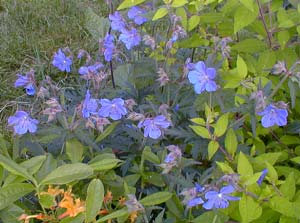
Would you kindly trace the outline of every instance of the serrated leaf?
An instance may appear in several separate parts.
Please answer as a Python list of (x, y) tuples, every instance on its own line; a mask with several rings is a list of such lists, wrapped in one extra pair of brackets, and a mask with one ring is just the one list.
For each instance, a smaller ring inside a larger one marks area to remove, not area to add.
[(12, 184), (8, 185), (5, 187), (0, 188), (0, 210), (8, 206), (17, 200), (34, 190), (34, 188), (31, 184), (25, 183), (15, 183), (17, 184)]
[(240, 55), (238, 55), (237, 62), (237, 68), (238, 74), (241, 78), (245, 78), (246, 77), (248, 72), (247, 65), (243, 59)]
[(210, 160), (215, 154), (218, 150), (218, 149), (220, 146), (218, 142), (213, 140), (209, 142), (208, 147), (208, 159)]
[(242, 220), (243, 223), (247, 223), (251, 222), (256, 219), (260, 217), (262, 213), (262, 209), (259, 204), (259, 203), (253, 200), (253, 198), (244, 194), (243, 195), (240, 201), (239, 202), (239, 210)]
[(231, 128), (227, 131), (225, 139), (225, 148), (228, 153), (233, 157), (234, 157), (235, 153), (236, 152), (238, 143), (237, 140), (234, 130)]
[(87, 178), (93, 174), (93, 169), (89, 166), (85, 164), (81, 163), (78, 163), (74, 164), (67, 164), (60, 166), (56, 169), (51, 172), (42, 180), (40, 184), (42, 185), (51, 184), (56, 184), (60, 185), (69, 183), (76, 180), (86, 179)]
[(119, 6), (117, 9), (118, 10), (120, 10), (132, 7), (133, 6), (140, 4), (146, 1), (144, 0), (124, 0)]
[(103, 217), (96, 221), (96, 223), (104, 222), (105, 221), (116, 218), (124, 216), (129, 215), (128, 210), (125, 208), (118, 210), (112, 213), (107, 215), (104, 217)]
[(104, 131), (104, 132), (99, 135), (96, 139), (95, 142), (98, 143), (100, 142), (112, 133), (117, 126), (120, 122), (118, 121), (116, 122), (114, 122), (109, 125)]
[(252, 176), (253, 174), (253, 170), (252, 166), (249, 161), (245, 154), (242, 152), (239, 153), (237, 169), (239, 174), (242, 176), (246, 176), (248, 175)]
[(188, 127), (192, 128), (192, 129), (195, 133), (203, 138), (210, 139), (211, 137), (207, 129), (201, 126), (194, 126), (191, 125)]
[(156, 12), (152, 19), (152, 21), (155, 21), (162, 18), (168, 14), (168, 9), (166, 8), (159, 8)]
[(170, 199), (171, 198), (173, 194), (169, 192), (158, 192), (147, 196), (139, 201), (142, 205), (147, 206), (151, 206), (163, 203)]
[(218, 120), (215, 127), (214, 131), (214, 135), (218, 137), (220, 137), (226, 132), (228, 124), (228, 117), (229, 117), (228, 113), (223, 115), (218, 119)]
[(90, 183), (87, 190), (86, 207), (86, 211), (85, 213), (87, 222), (92, 222), (95, 218), (96, 217), (99, 210), (101, 209), (103, 200), (104, 198), (104, 187), (102, 183), (99, 179), (93, 179)]
[(84, 147), (83, 146), (78, 140), (79, 139), (74, 138), (72, 139), (67, 140), (66, 145), (66, 153), (71, 161), (74, 163), (80, 162), (83, 158)]

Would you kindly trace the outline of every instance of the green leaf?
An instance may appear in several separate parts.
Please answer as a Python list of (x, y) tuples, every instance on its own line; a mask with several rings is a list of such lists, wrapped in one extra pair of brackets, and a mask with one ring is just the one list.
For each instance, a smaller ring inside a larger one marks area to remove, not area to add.
[(216, 163), (219, 168), (220, 168), (223, 173), (228, 174), (233, 174), (235, 173), (231, 167), (226, 163), (222, 162), (218, 162), (218, 160)]
[(40, 155), (42, 156), (37, 156), (33, 157), (28, 160), (24, 161), (25, 162), (20, 163), (20, 167), (21, 166), (27, 169), (27, 170), (29, 174), (34, 174), (40, 169), (43, 164), (43, 163), (46, 159), (46, 156), (44, 155)]
[(110, 26), (110, 22), (109, 22), (108, 18), (101, 17), (96, 14), (89, 6), (86, 10), (85, 15), (85, 27), (92, 36), (93, 38), (94, 39), (98, 41), (100, 38), (103, 39), (108, 31)]
[(257, 53), (262, 51), (266, 49), (266, 44), (260, 40), (256, 39), (246, 39), (237, 43), (230, 48), (234, 51), (235, 51), (247, 53)]
[(146, 1), (144, 0), (124, 0), (119, 6), (117, 9), (118, 10), (120, 10), (132, 7), (133, 6), (140, 4)]
[(109, 170), (114, 168), (117, 167), (120, 162), (122, 162), (121, 160), (114, 158), (108, 158), (100, 160), (90, 163), (89, 162), (89, 166), (95, 171), (100, 171)]
[(252, 166), (249, 161), (247, 157), (243, 154), (245, 153), (240, 152), (239, 154), (238, 161), (237, 169), (239, 174), (242, 176), (246, 176), (248, 175), (252, 176), (253, 174), (253, 170)]
[(83, 146), (76, 138), (72, 138), (72, 139), (67, 140), (66, 145), (66, 153), (71, 161), (72, 163), (76, 163), (81, 161), (83, 158), (84, 147)]
[(268, 170), (268, 172), (267, 176), (269, 176), (269, 177), (271, 181), (271, 182), (276, 183), (278, 179), (278, 175), (274, 167), (266, 161), (265, 163)]
[(295, 218), (300, 219), (300, 202), (289, 202), (286, 198), (277, 196), (275, 196), (270, 199), (269, 204), (270, 206), (273, 210), (278, 212), (285, 216)]
[(257, 7), (255, 8), (256, 10), (252, 12), (250, 10), (243, 6), (240, 6), (240, 7), (236, 9), (236, 12), (234, 16), (234, 33), (238, 32), (239, 31), (253, 22), (256, 18), (258, 14), (257, 11), (258, 13)]
[(42, 180), (40, 184), (44, 185), (49, 184), (60, 184), (60, 185), (69, 183), (76, 180), (86, 179), (87, 178), (93, 174), (93, 169), (89, 166), (85, 164), (81, 163), (78, 163), (74, 164), (66, 164), (58, 167), (58, 168), (51, 172)]
[(186, 0), (173, 0), (171, 6), (177, 8), (175, 7), (179, 7), (183, 6), (189, 2)]
[(50, 208), (56, 205), (55, 196), (54, 196), (50, 194), (41, 194), (39, 198), (39, 203), (45, 208)]
[(253, 0), (240, 0), (240, 1), (249, 11), (253, 12), (254, 10), (253, 4)]
[(214, 129), (214, 135), (218, 137), (220, 137), (226, 132), (228, 124), (228, 119), (229, 115), (228, 113), (223, 115), (218, 119), (218, 120)]
[(193, 15), (188, 21), (188, 31), (192, 31), (193, 29), (197, 27), (200, 22), (200, 17), (196, 15)]
[(296, 190), (295, 179), (294, 174), (295, 173), (291, 172), (286, 179), (284, 183), (280, 186), (280, 190), (281, 192), (284, 196), (286, 198), (291, 201), (293, 198), (295, 194)]
[(237, 140), (234, 130), (231, 128), (227, 131), (225, 139), (225, 148), (228, 153), (233, 157), (234, 157), (235, 153), (236, 152), (238, 143)]
[(207, 129), (201, 126), (194, 126), (191, 125), (188, 127), (192, 128), (192, 129), (195, 133), (203, 138), (210, 139), (211, 137)]
[(151, 206), (163, 203), (164, 202), (165, 202), (171, 198), (173, 194), (169, 192), (165, 192), (165, 191), (163, 192), (159, 192), (151, 194), (144, 198), (139, 201), (142, 205), (147, 206)]
[(162, 18), (168, 14), (168, 9), (166, 8), (159, 8), (156, 12), (152, 19), (152, 21), (154, 21)]
[(209, 211), (205, 212), (196, 218), (191, 221), (193, 223), (211, 223), (209, 222), (218, 223), (223, 223), (228, 221), (230, 217), (221, 212), (216, 210), (217, 211)]
[(255, 200), (254, 202), (253, 198), (244, 194), (243, 195), (240, 201), (239, 202), (239, 210), (242, 220), (243, 223), (247, 223), (252, 221), (260, 217), (262, 213), (262, 209), (259, 204)]
[(121, 217), (129, 214), (127, 209), (125, 208), (118, 210), (112, 213), (107, 215), (104, 217), (103, 217), (96, 221), (96, 223), (98, 223), (106, 221), (112, 219)]
[(290, 160), (296, 163), (299, 164), (300, 164), (300, 156), (296, 157), (295, 157)]
[(61, 220), (60, 223), (83, 223), (85, 218), (85, 215), (82, 213), (78, 214), (77, 216), (73, 217), (67, 217)]
[(34, 188), (31, 184), (25, 183), (18, 183), (14, 184), (11, 184), (4, 187), (0, 188), (0, 210), (8, 206), (22, 197), (31, 192), (35, 189)]
[(0, 154), (0, 165), (1, 165), (10, 172), (16, 175), (24, 177), (26, 179), (28, 179), (36, 183), (36, 181), (31, 174), (29, 174), (27, 170), (23, 167), (19, 165), (12, 160)]
[(114, 122), (109, 125), (104, 131), (104, 132), (99, 135), (96, 139), (95, 142), (98, 143), (100, 142), (108, 136), (110, 135), (120, 122), (118, 121), (116, 122)]
[(143, 159), (146, 160), (150, 161), (151, 162), (156, 164), (160, 164), (160, 160), (158, 156), (152, 152), (150, 147), (148, 146), (146, 146), (143, 151), (142, 156)]
[(5, 223), (19, 223), (21, 222), (17, 219), (24, 213), (24, 210), (18, 206), (13, 204), (12, 204), (0, 211), (0, 219)]
[(218, 142), (213, 140), (209, 142), (208, 147), (208, 159), (210, 160), (215, 154), (218, 150), (218, 149), (220, 146)]
[(209, 41), (200, 36), (200, 35), (196, 33), (195, 32), (192, 36), (179, 42), (179, 47), (184, 48), (196, 48), (200, 46), (207, 46), (209, 45)]
[(95, 179), (90, 182), (90, 183), (87, 190), (86, 207), (86, 213), (85, 211), (86, 217), (86, 221), (88, 222), (92, 222), (95, 218), (96, 217), (99, 210), (101, 209), (103, 200), (104, 198), (104, 188), (102, 183), (99, 179)]
[(240, 55), (238, 55), (237, 62), (237, 68), (238, 74), (241, 78), (245, 78), (246, 77), (248, 72), (247, 65), (243, 59)]

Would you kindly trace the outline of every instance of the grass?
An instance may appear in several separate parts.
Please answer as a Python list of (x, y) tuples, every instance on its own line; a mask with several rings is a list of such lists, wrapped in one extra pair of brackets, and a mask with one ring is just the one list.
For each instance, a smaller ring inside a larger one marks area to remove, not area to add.
[(97, 49), (97, 42), (90, 34), (85, 27), (86, 21), (86, 11), (90, 6), (97, 15), (107, 13), (104, 0), (27, 0), (0, 0), (0, 119), (1, 127), (0, 131), (4, 132), (7, 121), (7, 117), (14, 112), (21, 97), (24, 97), (24, 92), (20, 89), (13, 88), (13, 84), (17, 73), (21, 72), (25, 72), (32, 68), (36, 71), (36, 78), (41, 79), (45, 74), (49, 75), (51, 68), (50, 64), (52, 56), (58, 48), (67, 46), (71, 48), (73, 52), (78, 52), (79, 49), (84, 49), (92, 51)]

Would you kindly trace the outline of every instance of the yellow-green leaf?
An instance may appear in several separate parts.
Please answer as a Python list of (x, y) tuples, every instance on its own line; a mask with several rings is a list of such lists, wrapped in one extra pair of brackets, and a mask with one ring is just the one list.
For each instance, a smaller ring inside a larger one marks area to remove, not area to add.
[(86, 211), (85, 213), (87, 222), (92, 222), (95, 218), (96, 217), (99, 210), (101, 209), (103, 200), (104, 198), (104, 187), (102, 183), (99, 179), (95, 179), (90, 182), (90, 183), (87, 190), (86, 207)]
[(183, 6), (189, 2), (186, 0), (173, 0), (172, 5), (170, 6), (177, 8), (175, 7), (179, 7)]
[(239, 153), (237, 169), (239, 174), (242, 176), (253, 175), (253, 170), (252, 166), (249, 161), (245, 154), (242, 152)]
[(142, 205), (147, 206), (151, 206), (155, 205), (160, 204), (167, 201), (168, 200), (172, 197), (172, 193), (164, 191), (165, 192), (159, 192), (149, 195), (148, 196), (144, 198), (139, 201)]
[(191, 125), (188, 127), (192, 128), (192, 129), (195, 133), (203, 138), (205, 138), (210, 139), (211, 137), (207, 129), (201, 126), (191, 126)]
[(226, 131), (228, 124), (228, 115), (229, 117), (228, 113), (223, 115), (218, 119), (218, 120), (215, 127), (214, 135), (218, 137), (222, 136)]
[(118, 10), (120, 10), (128, 8), (142, 3), (146, 1), (144, 0), (124, 0), (119, 6), (117, 9)]
[(235, 153), (237, 149), (237, 142), (238, 144), (237, 139), (234, 131), (231, 127), (227, 132), (226, 134), (225, 141), (225, 148), (228, 153), (232, 156), (234, 156)]
[(190, 31), (194, 29), (198, 25), (200, 21), (200, 17), (196, 15), (194, 15), (189, 19), (188, 24), (188, 31)]
[(247, 75), (248, 71), (247, 66), (245, 62), (241, 56), (239, 55), (238, 54), (237, 63), (237, 67), (238, 75), (243, 78), (245, 78)]
[(258, 202), (254, 201), (252, 197), (248, 196), (245, 194), (244, 193), (240, 201), (239, 202), (239, 210), (242, 220), (243, 223), (247, 223), (251, 222), (256, 219), (260, 217), (262, 213), (262, 209), (259, 204)]
[(154, 21), (162, 18), (168, 14), (168, 9), (166, 8), (159, 8), (156, 12), (152, 19), (152, 21)]
[(212, 140), (208, 145), (208, 158), (209, 160), (214, 156), (218, 149), (220, 145), (219, 144), (217, 141)]

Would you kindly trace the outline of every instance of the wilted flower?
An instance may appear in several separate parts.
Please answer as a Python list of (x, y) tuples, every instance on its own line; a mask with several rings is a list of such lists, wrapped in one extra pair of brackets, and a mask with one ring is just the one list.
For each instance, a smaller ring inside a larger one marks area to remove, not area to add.
[(123, 30), (120, 36), (119, 35), (119, 40), (123, 42), (128, 50), (132, 49), (134, 46), (138, 46), (139, 45), (141, 41), (141, 37), (137, 30), (134, 28), (130, 29), (132, 30)]
[(94, 118), (93, 116), (93, 120), (96, 122), (96, 126), (97, 130), (101, 132), (101, 134), (104, 130), (104, 128), (107, 124), (108, 125), (112, 123), (106, 118), (99, 117), (95, 116)]
[(150, 46), (153, 51), (155, 48), (155, 42), (154, 38), (148, 35), (144, 35), (143, 38), (143, 42), (144, 40), (145, 45)]
[(159, 78), (156, 80), (160, 83), (160, 87), (161, 87), (167, 84), (170, 80), (167, 74), (164, 70), (163, 68), (159, 68), (158, 75), (159, 73)]
[(118, 11), (115, 11), (114, 14), (110, 14), (109, 17), (110, 22), (111, 20), (111, 26), (112, 30), (119, 31), (119, 32), (123, 32), (123, 29), (124, 31), (126, 25), (125, 22), (124, 18), (122, 16)]
[(28, 132), (32, 133), (36, 132), (37, 128), (37, 124), (40, 122), (38, 120), (30, 118), (27, 112), (23, 111), (17, 111), (15, 114), (15, 116), (11, 116), (8, 118), (8, 122), (9, 126), (13, 126), (15, 134), (23, 135), (24, 134)]
[(44, 115), (49, 115), (48, 118), (48, 122), (49, 122), (55, 119), (57, 113), (59, 113), (63, 111), (62, 107), (61, 106), (57, 100), (56, 98), (51, 98), (45, 102), (49, 107), (50, 108), (46, 108), (43, 112)]
[(104, 39), (103, 46), (104, 55), (105, 61), (109, 61), (108, 62), (112, 60), (113, 54), (115, 50), (114, 40), (114, 36), (108, 33), (107, 33)]
[(225, 58), (230, 58), (230, 53), (231, 49), (229, 45), (227, 44), (233, 40), (229, 37), (225, 37), (221, 39), (218, 37), (213, 37), (213, 39), (215, 43), (215, 50), (217, 50), (221, 51), (221, 53), (224, 59)]
[(126, 118), (131, 120), (134, 121), (140, 121), (145, 119), (145, 116), (143, 114), (134, 112), (130, 112), (132, 113), (129, 113), (128, 117)]
[(128, 99), (126, 100), (125, 101), (125, 105), (127, 109), (128, 107), (128, 110), (132, 111), (133, 110), (133, 106), (137, 105), (135, 101), (133, 100), (135, 99)]
[(83, 118), (87, 118), (91, 116), (89, 115), (96, 114), (97, 114), (98, 102), (98, 100), (96, 99), (91, 98), (91, 96), (89, 90), (87, 90), (85, 97), (85, 99), (82, 106), (82, 114)]
[(287, 120), (288, 114), (287, 110), (284, 108), (279, 108), (272, 104), (269, 104), (263, 111), (259, 112), (257, 112), (258, 115), (263, 116), (261, 122), (263, 126), (264, 127), (266, 128), (271, 127), (275, 125), (279, 126), (283, 126), (287, 124)]
[(125, 103), (123, 99), (119, 98), (116, 98), (111, 101), (108, 99), (100, 99), (100, 103), (102, 107), (100, 109), (98, 113), (100, 117), (109, 117), (114, 120), (118, 120), (122, 118), (122, 115), (126, 115), (127, 114), (127, 110), (124, 105)]
[(144, 120), (139, 122), (138, 127), (140, 128), (144, 127), (144, 135), (145, 137), (149, 137), (153, 139), (155, 139), (159, 138), (162, 134), (162, 129), (165, 129), (171, 126), (171, 122), (164, 116), (163, 115), (159, 115), (154, 118), (147, 118)]
[(278, 61), (273, 67), (271, 71), (271, 73), (277, 75), (277, 74), (286, 73), (287, 71), (286, 63), (283, 61)]
[(162, 174), (166, 174), (170, 172), (172, 168), (178, 165), (178, 162), (180, 162), (182, 155), (182, 153), (179, 147), (174, 145), (170, 145), (166, 147), (170, 152), (165, 158), (163, 163), (159, 165), (159, 166), (163, 168), (163, 170)]
[(143, 211), (145, 210), (143, 206), (140, 202), (138, 202), (135, 196), (136, 195), (130, 194), (127, 195), (129, 199), (125, 202), (125, 204), (127, 207), (129, 213), (139, 211)]
[(264, 95), (263, 91), (262, 90), (258, 90), (260, 91), (254, 92), (252, 93), (250, 97), (250, 99), (254, 99), (255, 101), (255, 109), (256, 113), (263, 111), (266, 107), (266, 99), (267, 99)]
[(14, 87), (24, 87), (24, 88), (26, 91), (27, 95), (34, 95), (35, 93), (35, 87), (34, 72), (32, 69), (31, 71), (25, 74), (25, 76), (21, 75), (22, 74), (17, 74), (18, 78), (15, 82)]
[(128, 10), (128, 18), (134, 20), (135, 24), (140, 25), (148, 21), (148, 19), (144, 17), (143, 16), (143, 15), (148, 12), (147, 11), (137, 6), (134, 6)]
[(87, 79), (91, 79), (91, 76), (97, 74), (99, 71), (103, 66), (104, 65), (100, 63), (96, 63), (96, 64), (88, 66), (83, 66), (79, 68), (78, 72), (80, 75), (87, 76)]
[(184, 196), (183, 204), (187, 205), (188, 208), (190, 208), (198, 205), (204, 203), (203, 199), (197, 195), (199, 194), (197, 193), (201, 193), (206, 189), (200, 185), (197, 183), (196, 182), (195, 187), (187, 189), (186, 189), (182, 192), (179, 194)]
[(176, 25), (174, 30), (173, 31), (172, 36), (170, 40), (174, 43), (175, 42), (180, 38), (183, 38), (187, 36), (187, 35), (186, 31), (181, 27), (182, 26)]
[(71, 58), (66, 56), (64, 52), (63, 53), (61, 49), (59, 49), (55, 54), (52, 62), (53, 66), (57, 67), (59, 70), (69, 72), (71, 71), (72, 60)]
[(207, 68), (204, 62), (202, 61), (200, 61), (196, 63), (194, 69), (189, 72), (188, 74), (188, 78), (190, 82), (190, 83), (194, 84), (194, 88), (196, 93), (199, 94), (206, 90), (208, 92), (212, 92), (217, 90), (217, 86), (214, 80), (216, 76), (216, 69), (214, 68)]
[(265, 168), (262, 172), (262, 173), (258, 180), (257, 179), (257, 184), (260, 185), (261, 185), (266, 176), (268, 172), (268, 169)]
[(46, 98), (50, 96), (50, 94), (49, 90), (42, 86), (43, 87), (40, 87), (39, 91), (38, 89), (37, 97), (44, 98)]
[(215, 191), (209, 191), (205, 193), (205, 199), (209, 200), (207, 201), (203, 204), (203, 208), (207, 209), (208, 210), (215, 208), (227, 208), (229, 205), (229, 200), (240, 200), (240, 198), (238, 197), (230, 196), (226, 194), (230, 194), (234, 192), (234, 187), (230, 185), (229, 185), (221, 188), (219, 192)]

